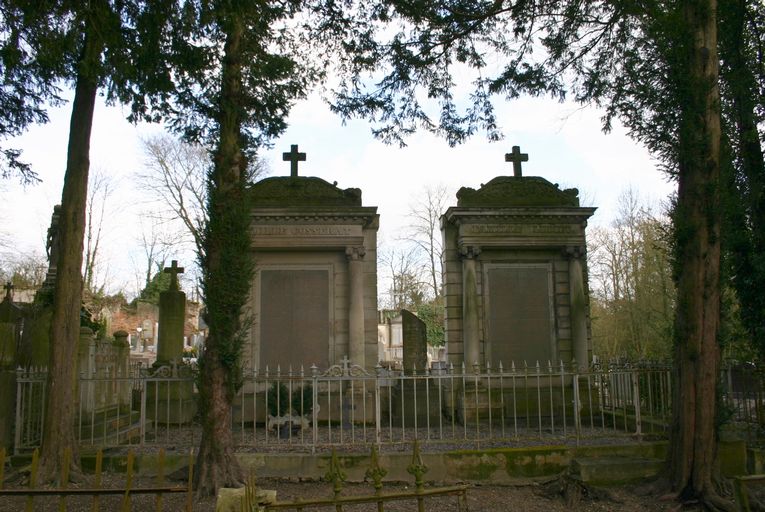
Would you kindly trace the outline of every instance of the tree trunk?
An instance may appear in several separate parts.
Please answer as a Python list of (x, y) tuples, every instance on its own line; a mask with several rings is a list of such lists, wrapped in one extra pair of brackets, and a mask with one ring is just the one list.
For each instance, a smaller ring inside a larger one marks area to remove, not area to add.
[(685, 26), (688, 31), (685, 68), (687, 73), (681, 92), (689, 100), (681, 106), (678, 201), (675, 216), (678, 291), (675, 327), (675, 382), (673, 402), (673, 423), (670, 461), (674, 488), (682, 499), (699, 499), (717, 506), (719, 501), (713, 483), (713, 470), (717, 444), (715, 431), (716, 387), (720, 357), (720, 348), (717, 340), (720, 306), (720, 126), (716, 17), (716, 0), (689, 0), (684, 5)]
[(87, 25), (82, 55), (79, 65), (71, 116), (66, 169), (62, 194), (61, 207), (59, 248), (50, 335), (50, 356), (42, 440), (40, 481), (50, 481), (59, 478), (65, 449), (72, 448), (71, 465), (77, 471), (79, 460), (74, 428), (76, 415), (75, 405), (78, 373), (77, 368), (77, 353), (80, 330), (80, 314), (82, 298), (82, 277), (83, 247), (88, 179), (90, 138), (98, 81), (94, 67), (103, 47), (98, 38), (89, 35)]
[(235, 456), (231, 424), (231, 403), (240, 385), (240, 357), (244, 334), (242, 314), (248, 295), (253, 268), (248, 230), (249, 210), (244, 193), (246, 162), (241, 149), (241, 114), (239, 108), (242, 82), (241, 69), (241, 42), (243, 30), (241, 19), (234, 13), (222, 22), (226, 38), (222, 68), (222, 80), (219, 104), (219, 142), (214, 158), (208, 201), (209, 218), (205, 236), (204, 254), (202, 258), (203, 279), (209, 334), (200, 364), (201, 379), (200, 402), (203, 430), (197, 464), (196, 481), (198, 495), (213, 495), (221, 487), (240, 487), (244, 480), (243, 472)]

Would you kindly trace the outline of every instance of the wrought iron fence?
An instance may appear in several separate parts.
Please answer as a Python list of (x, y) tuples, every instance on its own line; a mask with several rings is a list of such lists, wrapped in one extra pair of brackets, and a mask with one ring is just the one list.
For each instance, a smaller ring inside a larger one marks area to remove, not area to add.
[(751, 438), (761, 438), (765, 424), (765, 368), (749, 363), (742, 363), (734, 361), (723, 365), (720, 381), (721, 397), (720, 419), (725, 422), (737, 424), (745, 429)]
[[(368, 449), (369, 445), (402, 450), (416, 438), (425, 444), (464, 447), (502, 446), (508, 443), (569, 442), (618, 436), (666, 435), (671, 411), (671, 373), (668, 365), (650, 364), (595, 365), (585, 370), (568, 363), (477, 367), (448, 367), (436, 370), (400, 371), (377, 367), (368, 371), (346, 361), (322, 371), (318, 368), (243, 370), (243, 384), (231, 408), (232, 428), (240, 449), (314, 451), (336, 447)], [(104, 372), (80, 376), (75, 431), (81, 444), (102, 447), (126, 445), (190, 447), (197, 445), (201, 433), (195, 407), (195, 383), (192, 366), (170, 366), (125, 374)], [(46, 370), (39, 368), (17, 370), (17, 395), (15, 445), (17, 452), (39, 446), (44, 416)], [(763, 402), (733, 385), (724, 400), (742, 414), (751, 416)]]

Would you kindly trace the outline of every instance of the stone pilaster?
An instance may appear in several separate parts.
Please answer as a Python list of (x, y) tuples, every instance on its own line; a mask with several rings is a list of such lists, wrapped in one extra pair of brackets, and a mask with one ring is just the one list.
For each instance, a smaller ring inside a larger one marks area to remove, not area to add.
[(484, 365), (481, 355), (480, 342), (479, 305), (477, 283), (477, 258), (480, 253), (480, 248), (476, 246), (463, 246), (460, 250), (462, 261), (463, 287), (463, 326), (464, 360), (465, 364), (468, 368), (474, 364)]
[(365, 339), (364, 324), (364, 305), (363, 260), (366, 250), (362, 247), (349, 247), (345, 249), (348, 260), (350, 289), (349, 292), (349, 341), (348, 356), (352, 363), (364, 367), (365, 365), (364, 343)]
[(570, 318), (573, 354), (578, 366), (582, 368), (587, 368), (589, 359), (588, 354), (587, 315), (587, 305), (584, 284), (584, 277), (583, 260), (585, 256), (585, 251), (583, 247), (568, 247), (566, 251), (569, 258), (569, 272)]

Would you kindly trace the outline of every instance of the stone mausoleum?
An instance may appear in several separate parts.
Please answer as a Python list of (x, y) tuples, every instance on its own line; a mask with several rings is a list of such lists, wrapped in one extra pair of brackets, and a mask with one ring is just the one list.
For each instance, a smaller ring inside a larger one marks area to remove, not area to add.
[[(457, 365), (505, 367), (576, 361), (582, 367), (592, 359), (586, 267), (585, 227), (596, 208), (580, 207), (577, 189), (563, 189), (541, 177), (522, 176), (521, 163), (529, 158), (516, 147), (505, 158), (514, 165), (514, 175), (495, 178), (478, 189), (462, 188), (457, 194), (457, 203), (442, 215), (446, 342), (449, 361)], [(345, 359), (369, 370), (378, 363), (376, 243), (379, 220), (376, 207), (363, 206), (360, 189), (342, 189), (317, 177), (298, 176), (297, 165), (306, 158), (295, 146), (283, 157), (292, 164), (291, 176), (265, 178), (251, 187), (252, 212), (251, 237), (256, 264), (250, 299), (251, 331), (244, 355), (246, 365), (260, 370), (307, 371), (313, 364), (322, 370)]]
[(496, 177), (478, 189), (462, 188), (457, 193), (457, 206), (448, 208), (441, 220), (444, 249), (443, 257), (446, 312), (445, 326), (449, 360), (456, 365), (464, 363), (469, 368), (478, 363), (483, 369), (487, 364), (496, 369), (501, 361), (506, 370), (514, 362), (516, 366), (576, 361), (579, 366), (586, 365), (592, 355), (585, 257), (586, 253), (585, 232), (587, 221), (596, 208), (580, 207), (577, 189), (561, 189), (543, 178), (521, 175), (521, 162), (529, 159), (517, 146), (505, 158), (514, 164), (514, 176)]
[(293, 146), (291, 152), (284, 154), (284, 160), (292, 162), (291, 176), (265, 178), (251, 187), (252, 213), (251, 233), (255, 262), (255, 273), (250, 298), (251, 326), (250, 341), (244, 352), (244, 365), (262, 370), (300, 371), (301, 365), (307, 373), (311, 365), (324, 369), (347, 358), (353, 363), (370, 369), (378, 363), (377, 332), (377, 295), (376, 244), (379, 219), (376, 207), (362, 206), (361, 190), (353, 188), (342, 189), (317, 177), (298, 176), (297, 165), (307, 157)]

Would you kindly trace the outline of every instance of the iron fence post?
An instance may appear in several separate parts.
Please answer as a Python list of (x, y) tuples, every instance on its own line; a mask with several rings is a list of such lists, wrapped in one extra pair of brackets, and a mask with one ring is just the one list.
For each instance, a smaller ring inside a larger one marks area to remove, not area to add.
[(577, 445), (579, 444), (581, 433), (581, 414), (580, 409), (581, 405), (579, 385), (579, 368), (574, 358), (572, 361), (573, 373), (572, 377), (573, 391), (573, 411)]
[(312, 399), (313, 403), (312, 410), (312, 444), (311, 449), (312, 453), (316, 453), (316, 448), (318, 441), (318, 368), (314, 363), (311, 367), (312, 387)]
[(16, 398), (16, 413), (14, 439), (14, 454), (18, 455), (21, 442), (21, 432), (23, 423), (21, 410), (22, 402), (22, 382), (24, 371), (20, 366), (16, 370), (17, 385)]
[(639, 380), (638, 376), (639, 368), (634, 367), (631, 372), (631, 376), (633, 391), (633, 402), (635, 413), (635, 422), (636, 434), (639, 440), (642, 438), (641, 409), (639, 386)]
[(379, 447), (381, 443), (381, 413), (380, 390), (380, 380), (383, 370), (382, 366), (378, 363), (375, 368), (375, 444)]

